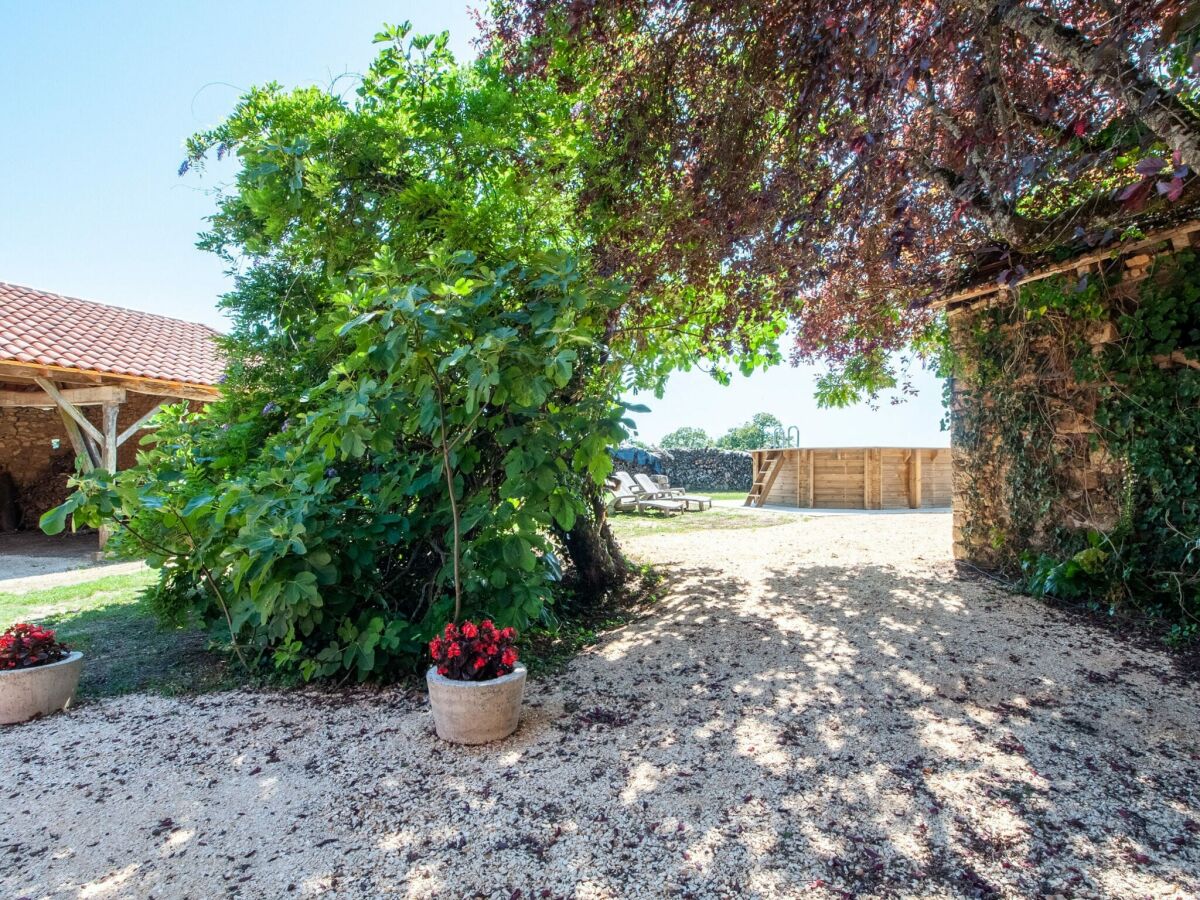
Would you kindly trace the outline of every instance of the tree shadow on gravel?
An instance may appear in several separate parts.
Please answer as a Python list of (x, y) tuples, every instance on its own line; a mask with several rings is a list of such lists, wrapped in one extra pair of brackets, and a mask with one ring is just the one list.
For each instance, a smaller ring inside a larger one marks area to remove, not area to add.
[[(113, 864), (76, 862), (43, 833), (58, 830), (51, 819), (21, 838), (23, 857), (48, 874), (36, 884), (100, 883), (136, 865), (121, 887), (136, 895), (156, 894), (175, 876), (195, 895), (224, 895), (230, 847), (221, 830), (241, 821), (239, 839), (271, 850), (267, 860), (245, 870), (241, 896), (301, 895), (520, 898), (599, 897), (1110, 897), (1195, 895), (1200, 862), (1197, 691), (1172, 680), (1163, 657), (1132, 649), (1026, 600), (930, 570), (857, 565), (769, 568), (672, 567), (669, 587), (651, 616), (607, 635), (552, 678), (531, 682), (521, 728), (510, 740), (480, 748), (457, 747), (436, 741), (423, 699), (405, 694), (201, 697), (186, 708), (204, 724), (172, 733), (157, 716), (128, 722), (97, 770), (81, 755), (70, 783), (93, 790), (96, 772), (120, 771), (122, 785), (105, 808), (120, 856)], [(206, 785), (204, 806), (166, 797), (149, 810), (136, 799), (159, 788), (139, 774), (145, 755), (186, 759), (183, 775)], [(162, 835), (148, 843), (139, 830), (161, 821), (196, 833), (185, 863), (160, 858)]]
[[(712, 567), (674, 570), (669, 596), (650, 621), (624, 631), (570, 671), (552, 699), (533, 713), (511, 759), (521, 833), (495, 843), (476, 831), (463, 849), (525, 857), (546, 878), (505, 884), (523, 896), (559, 896), (563, 869), (604, 896), (644, 896), (652, 884), (673, 896), (911, 896), (931, 893), (962, 897), (1189, 895), (1200, 871), (1200, 801), (1197, 785), (1195, 694), (1182, 693), (1155, 659), (1128, 652), (1095, 630), (1062, 620), (1022, 598), (930, 573), (869, 566), (819, 566), (769, 572), (749, 584)], [(578, 789), (564, 794), (561, 767), (583, 779)], [(460, 784), (463, 802), (471, 802), (475, 769)]]
[[(623, 768), (622, 803), (686, 833), (672, 867), (674, 890), (699, 894), (737, 887), (765, 895), (820, 889), (847, 896), (891, 896), (938, 891), (971, 898), (1042, 894), (1128, 896), (1132, 890), (1166, 896), (1194, 889), (1200, 866), (1200, 799), (1197, 794), (1195, 694), (1180, 690), (1154, 660), (1118, 646), (1093, 629), (1058, 619), (1027, 601), (973, 584), (887, 568), (818, 566), (769, 573), (753, 586), (708, 569), (675, 572), (675, 589), (651, 628), (622, 638), (604, 657), (618, 666), (611, 679), (594, 664), (586, 669), (601, 703), (576, 712), (571, 728), (634, 732)], [(657, 695), (671, 707), (667, 714), (641, 715)], [(630, 694), (626, 668), (635, 670), (639, 689)], [(653, 720), (658, 733), (636, 735)]]

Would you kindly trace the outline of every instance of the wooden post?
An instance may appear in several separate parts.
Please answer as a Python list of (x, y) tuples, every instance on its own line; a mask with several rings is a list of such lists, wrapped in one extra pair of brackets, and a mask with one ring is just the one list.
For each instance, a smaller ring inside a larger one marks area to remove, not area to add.
[[(120, 405), (115, 403), (103, 404), (102, 410), (103, 432), (103, 467), (110, 473), (117, 472), (118, 436), (118, 420)], [(99, 547), (102, 552), (110, 535), (110, 529), (102, 525), (99, 530)]]
[(794, 451), (796, 489), (796, 504), (797, 508), (801, 507), (801, 462), (802, 452), (799, 448)]
[(864, 447), (863, 454), (863, 480), (864, 484), (863, 509), (870, 509), (870, 466), (871, 450)]
[(815, 508), (815, 449), (808, 449), (808, 508)]
[(103, 435), (104, 439), (103, 454), (103, 460), (104, 468), (111, 473), (115, 473), (117, 469), (118, 435), (117, 428), (119, 409), (118, 404), (105, 404), (102, 409), (103, 417)]
[(875, 465), (875, 474), (879, 476), (876, 480), (880, 486), (880, 494), (875, 505), (875, 509), (883, 509), (883, 448), (876, 450)]
[(909, 456), (908, 481), (908, 496), (910, 508), (917, 509), (921, 507), (922, 497), (922, 462), (919, 449), (912, 449)]

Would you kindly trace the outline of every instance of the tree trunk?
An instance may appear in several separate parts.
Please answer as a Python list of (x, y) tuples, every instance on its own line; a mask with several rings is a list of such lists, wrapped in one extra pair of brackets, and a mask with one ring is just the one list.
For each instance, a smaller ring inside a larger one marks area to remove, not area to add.
[(590, 514), (579, 516), (570, 532), (559, 532), (578, 579), (580, 598), (584, 605), (593, 605), (609, 592), (623, 584), (628, 574), (628, 565), (608, 524), (605, 503), (593, 485), (584, 486), (586, 500), (590, 508)]
[(986, 191), (973, 188), (967, 183), (963, 176), (945, 166), (940, 166), (925, 157), (914, 156), (915, 163), (927, 176), (941, 184), (944, 189), (953, 196), (968, 203), (976, 217), (986, 225), (991, 237), (1017, 248), (1022, 247), (1029, 235), (1037, 232), (1031, 222), (997, 202)]
[(977, 0), (974, 6), (995, 17), (1027, 40), (1069, 63), (1082, 73), (1095, 78), (1098, 84), (1120, 99), (1134, 117), (1172, 149), (1180, 152), (1183, 162), (1193, 169), (1200, 165), (1200, 120), (1188, 107), (1124, 57), (1116, 47), (1100, 47), (1080, 32), (1020, 3), (1005, 2), (999, 5)]

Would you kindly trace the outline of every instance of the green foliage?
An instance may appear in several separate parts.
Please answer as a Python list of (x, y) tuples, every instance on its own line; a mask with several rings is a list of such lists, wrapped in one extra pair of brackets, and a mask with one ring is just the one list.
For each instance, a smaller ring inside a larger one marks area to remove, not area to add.
[(662, 438), (658, 445), (665, 449), (702, 449), (713, 446), (713, 440), (703, 428), (684, 426), (669, 433)]
[(639, 365), (612, 331), (625, 295), (618, 286), (590, 272), (587, 236), (574, 216), (579, 161), (588, 143), (565, 98), (546, 85), (508, 83), (490, 58), (459, 67), (447, 51), (445, 37), (411, 37), (405, 25), (379, 34), (380, 52), (353, 99), (309, 87), (288, 92), (273, 84), (250, 91), (225, 122), (189, 141), (186, 168), (202, 172), (210, 155), (236, 157), (239, 168), (199, 243), (241, 272), (225, 303), (235, 326), (224, 345), (231, 361), (222, 399), (198, 414), (175, 408), (127, 472), (76, 478), (77, 492), (43, 519), (47, 531), (61, 530), (71, 515), (84, 524), (117, 523), (116, 550), (148, 559), (162, 574), (151, 604), (167, 622), (198, 620), (222, 633), (249, 668), (269, 660), (282, 672), (300, 677), (391, 677), (419, 666), (424, 643), (445, 621), (462, 613), (520, 627), (553, 620), (551, 609), (564, 533), (597, 515), (591, 500), (611, 467), (607, 447), (623, 438), (622, 376), (638, 378)]
[(773, 447), (781, 447), (787, 444), (786, 432), (782, 423), (777, 417), (768, 413), (756, 413), (748, 422), (730, 429), (716, 441), (716, 446), (723, 449), (738, 450), (752, 450)]
[[(522, 628), (545, 617), (556, 573), (550, 535), (555, 527), (569, 529), (583, 509), (579, 497), (565, 486), (572, 477), (600, 480), (609, 472), (608, 445), (622, 437), (621, 408), (602, 395), (563, 398), (563, 391), (598, 348), (594, 336), (619, 294), (587, 285), (569, 256), (547, 256), (540, 266), (484, 266), (470, 253), (437, 252), (417, 265), (404, 264), (383, 251), (350, 288), (330, 298), (332, 312), (316, 340), (340, 346), (339, 360), (322, 382), (257, 411), (226, 399), (201, 416), (177, 409), (132, 470), (75, 479), (77, 493), (43, 519), (46, 531), (60, 530), (68, 513), (90, 526), (115, 521), (124, 527), (119, 545), (164, 570), (159, 602), (165, 615), (189, 610), (205, 624), (224, 623), (236, 644), (271, 652), (276, 667), (310, 678), (350, 671), (360, 677), (395, 674), (414, 664), (425, 641), (453, 615), (454, 523), (449, 482), (461, 522), (464, 611)], [(440, 447), (443, 432), (449, 437), (450, 483)]]
[(1109, 554), (1100, 548), (1103, 540), (1099, 532), (1088, 533), (1089, 546), (1064, 560), (1060, 560), (1048, 554), (1037, 554), (1027, 551), (1022, 557), (1022, 569), (1027, 589), (1036, 596), (1051, 596), (1069, 600), (1077, 600), (1090, 595), (1103, 588), (1105, 567)]
[[(1183, 253), (1164, 263), (1132, 293), (1066, 279), (1048, 279), (1023, 287), (1015, 304), (980, 312), (957, 355), (973, 364), (954, 440), (967, 458), (965, 538), (977, 546), (990, 541), (1002, 566), (1018, 555), (1025, 584), (1033, 593), (1088, 603), (1113, 612), (1126, 608), (1176, 623), (1175, 640), (1183, 640), (1200, 618), (1200, 467), (1196, 464), (1200, 433), (1200, 268), (1193, 253)], [(1114, 509), (1113, 524), (1100, 531), (1067, 527), (1071, 519), (1088, 520), (1103, 497)], [(1094, 348), (1089, 336), (1106, 322), (1116, 321), (1117, 339)], [(1096, 466), (1096, 460), (1110, 461), (1090, 489), (1081, 488), (1077, 473)], [(1096, 433), (1061, 434), (1060, 423), (1082, 419), (1093, 421)], [(996, 478), (1003, 486), (1003, 511), (989, 508)], [(983, 532), (995, 530), (997, 518), (1004, 524), (1000, 542)]]

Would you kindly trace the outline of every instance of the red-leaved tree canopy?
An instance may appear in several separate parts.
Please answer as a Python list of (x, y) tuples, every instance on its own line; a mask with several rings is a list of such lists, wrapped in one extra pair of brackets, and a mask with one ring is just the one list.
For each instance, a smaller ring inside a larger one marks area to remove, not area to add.
[[(601, 144), (584, 197), (610, 269), (626, 274), (642, 298), (671, 296), (681, 320), (697, 297), (718, 298), (720, 314), (703, 319), (708, 342), (753, 345), (757, 330), (784, 313), (797, 329), (796, 356), (825, 360), (840, 374), (826, 384), (833, 402), (889, 384), (887, 354), (922, 335), (930, 322), (925, 304), (983, 266), (1004, 279), (1018, 277), (1030, 256), (1118, 239), (1127, 227), (1191, 213), (1190, 169), (1200, 163), (1195, 5), (1175, 0), (1004, 0), (866, 0), (854, 3), (799, 0), (502, 0), (493, 6), (490, 33), (518, 77), (550, 77), (581, 96), (580, 114), (592, 116)], [(650, 301), (629, 307), (632, 320), (649, 312)]]

